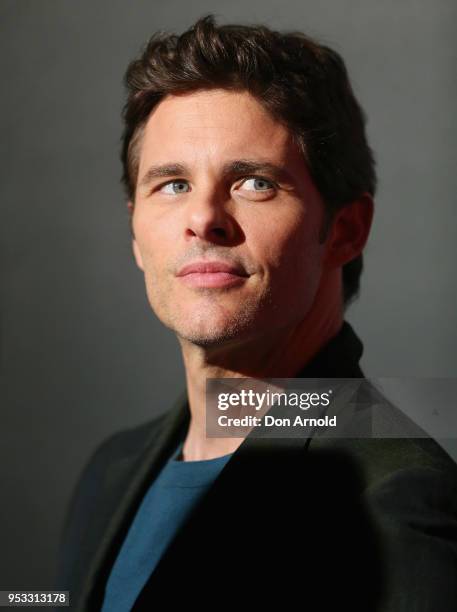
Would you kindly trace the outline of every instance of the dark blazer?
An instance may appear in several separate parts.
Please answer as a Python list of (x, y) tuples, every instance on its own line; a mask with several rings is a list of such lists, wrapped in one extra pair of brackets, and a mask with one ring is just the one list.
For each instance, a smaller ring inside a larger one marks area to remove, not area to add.
[[(415, 612), (455, 612), (457, 608), (457, 465), (433, 439), (335, 439), (311, 437), (290, 439), (261, 439), (248, 436), (230, 459), (211, 488), (176, 535), (137, 599), (134, 610), (171, 610), (184, 604), (217, 609), (229, 605), (233, 609), (334, 610), (346, 607), (352, 611)], [(189, 421), (188, 399), (184, 393), (170, 411), (136, 428), (117, 433), (102, 443), (88, 462), (75, 489), (64, 526), (56, 588), (70, 591), (71, 609), (81, 611), (100, 610), (107, 578), (142, 498), (177, 443), (185, 437)], [(364, 378), (358, 363), (364, 346), (346, 321), (340, 331), (300, 373), (298, 377)]]

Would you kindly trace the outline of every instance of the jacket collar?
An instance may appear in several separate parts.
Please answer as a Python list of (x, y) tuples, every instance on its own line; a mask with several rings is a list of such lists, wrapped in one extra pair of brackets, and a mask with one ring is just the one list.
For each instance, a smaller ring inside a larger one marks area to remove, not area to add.
[(342, 325), (339, 331), (317, 354), (307, 365), (303, 367), (297, 375), (298, 378), (360, 378), (365, 377), (358, 364), (363, 353), (363, 345), (361, 341), (354, 331), (352, 327), (347, 321), (343, 321)]

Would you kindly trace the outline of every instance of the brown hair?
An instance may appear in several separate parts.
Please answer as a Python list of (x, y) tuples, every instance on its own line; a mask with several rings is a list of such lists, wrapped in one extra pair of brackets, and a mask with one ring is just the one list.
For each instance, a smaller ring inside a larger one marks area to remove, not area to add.
[[(374, 196), (376, 188), (375, 162), (365, 134), (365, 115), (353, 93), (344, 62), (338, 53), (299, 32), (276, 32), (264, 26), (216, 25), (212, 14), (200, 19), (189, 29), (179, 36), (160, 32), (153, 35), (138, 58), (130, 63), (125, 76), (128, 98), (123, 110), (124, 127), (121, 156), (123, 167), (122, 181), (128, 198), (133, 204), (139, 165), (140, 142), (144, 126), (153, 108), (168, 94), (190, 92), (202, 89), (219, 88), (248, 91), (278, 120), (290, 129), (303, 154), (312, 178), (326, 205), (328, 229), (335, 212), (367, 192)], [(345, 306), (358, 295), (363, 259), (361, 254), (343, 266), (343, 297)]]

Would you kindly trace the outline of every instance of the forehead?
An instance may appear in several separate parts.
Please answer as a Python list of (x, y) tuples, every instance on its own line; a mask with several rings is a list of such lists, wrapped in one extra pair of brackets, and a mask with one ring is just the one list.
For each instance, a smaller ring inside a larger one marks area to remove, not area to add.
[(289, 130), (277, 120), (248, 92), (238, 92), (215, 89), (168, 96), (158, 104), (152, 112), (145, 126), (140, 151), (140, 174), (143, 167), (153, 161), (173, 161), (177, 159), (197, 162), (205, 160), (214, 163), (236, 157), (257, 157), (275, 162), (294, 163), (303, 168), (304, 160)]

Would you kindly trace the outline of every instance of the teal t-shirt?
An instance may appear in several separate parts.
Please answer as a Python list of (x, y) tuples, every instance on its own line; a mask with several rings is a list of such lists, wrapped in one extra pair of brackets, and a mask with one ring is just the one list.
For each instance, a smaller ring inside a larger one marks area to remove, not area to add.
[(228, 454), (216, 459), (197, 461), (178, 461), (182, 448), (182, 442), (165, 465), (147, 492), (136, 514), (107, 581), (102, 612), (126, 612), (131, 610), (136, 599), (174, 536), (192, 509), (201, 497), (209, 488), (232, 455)]

